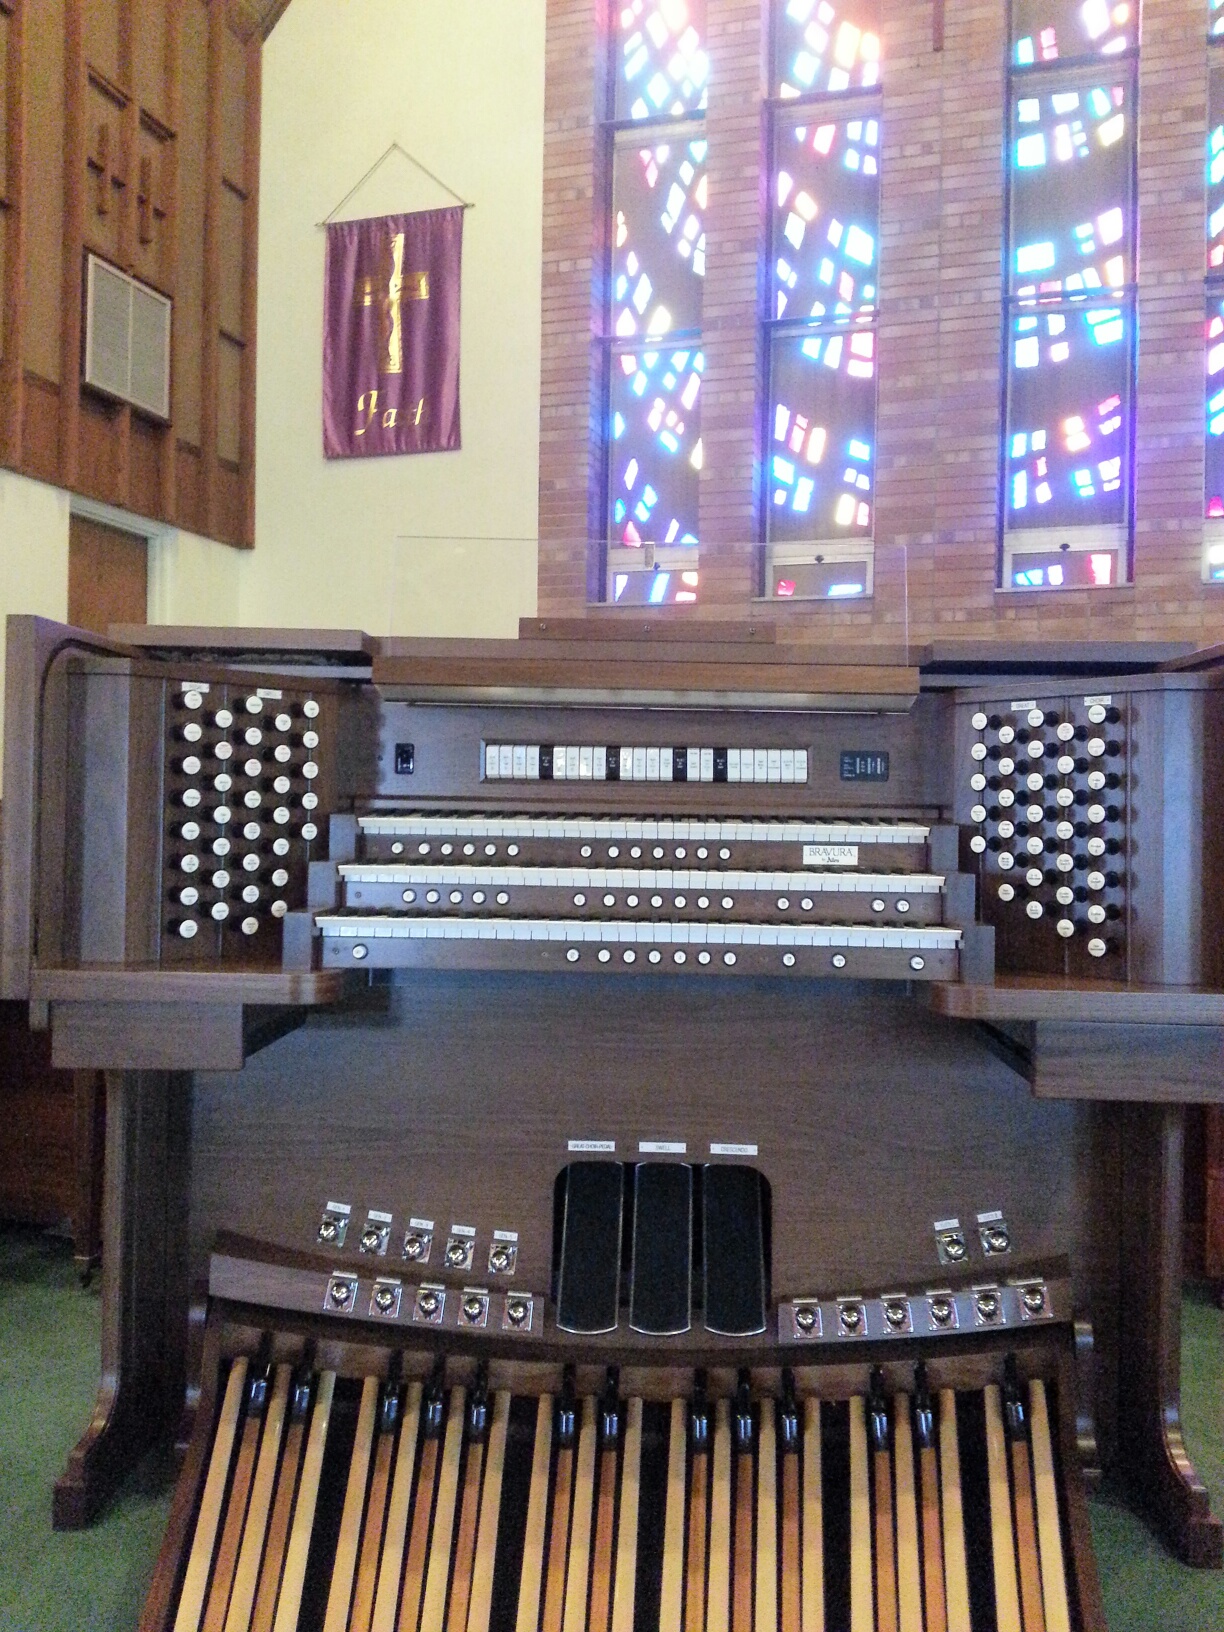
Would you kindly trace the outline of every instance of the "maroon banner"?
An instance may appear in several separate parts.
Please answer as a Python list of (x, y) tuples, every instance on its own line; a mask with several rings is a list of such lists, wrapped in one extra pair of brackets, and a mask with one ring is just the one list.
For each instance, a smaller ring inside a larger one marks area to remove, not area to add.
[(463, 207), (456, 207), (328, 225), (325, 274), (323, 377), (323, 440), (325, 457), (337, 458), (452, 450), (460, 447), (459, 376), (460, 340), (460, 289)]

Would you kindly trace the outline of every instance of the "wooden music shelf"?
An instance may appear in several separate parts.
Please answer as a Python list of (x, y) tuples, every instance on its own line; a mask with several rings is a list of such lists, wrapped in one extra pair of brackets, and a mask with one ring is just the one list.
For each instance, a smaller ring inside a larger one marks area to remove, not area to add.
[(1224, 992), (1177, 986), (1110, 983), (1049, 976), (998, 975), (993, 985), (929, 982), (919, 994), (933, 1011), (951, 1018), (988, 1021), (1122, 1022), (1210, 1027), (1224, 1026)]

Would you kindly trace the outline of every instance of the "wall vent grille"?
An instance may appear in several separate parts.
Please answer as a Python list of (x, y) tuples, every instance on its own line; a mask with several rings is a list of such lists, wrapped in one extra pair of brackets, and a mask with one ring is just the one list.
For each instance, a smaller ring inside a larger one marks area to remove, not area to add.
[(163, 421), (169, 421), (171, 318), (172, 306), (170, 300), (91, 254), (87, 256), (85, 331), (83, 382), (100, 392), (130, 404)]

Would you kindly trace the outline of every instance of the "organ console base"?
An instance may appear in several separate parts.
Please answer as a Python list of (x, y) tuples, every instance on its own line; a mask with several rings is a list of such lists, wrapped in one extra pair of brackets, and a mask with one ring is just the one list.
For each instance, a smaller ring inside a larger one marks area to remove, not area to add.
[[(448, 1332), (426, 1346), (417, 1330), (406, 1348), (375, 1320), (294, 1313), (285, 1307), (327, 1283), (327, 1260), (281, 1253), (244, 1260), (237, 1241), (213, 1261), (213, 1284), (279, 1299), (279, 1308), (214, 1295), (204, 1340), (201, 1402), (140, 1632), (192, 1632), (201, 1627), (387, 1628), (591, 1632), (679, 1628), (790, 1632), (822, 1627), (864, 1632), (1011, 1626), (1066, 1632), (1105, 1632), (1075, 1438), (1075, 1360), (1068, 1322), (930, 1341), (836, 1343), (819, 1356), (792, 1344), (761, 1365), (729, 1348), (696, 1367), (684, 1360), (613, 1365), (514, 1354), (515, 1338), (487, 1346)], [(1053, 1276), (1043, 1282), (1052, 1314), (1062, 1309), (1070, 1288)]]
[[(868, 1579), (932, 1540), (895, 1475), (918, 1432), (915, 1365), (925, 1359), (933, 1392), (970, 1390), (978, 1449), (990, 1390), (1022, 1385), (1028, 1437), (1006, 1443), (1011, 1494), (1046, 1394), (1073, 1627), (1099, 1625), (1076, 1463), (1124, 1481), (1179, 1558), (1219, 1566), (1223, 1536), (1181, 1440), (1178, 1400), (1183, 1105), (1224, 1099), (1224, 866), (1211, 805), (1224, 773), (1224, 673), (1211, 653), (1187, 668), (1148, 648), (833, 654), (789, 644), (774, 630), (526, 625), (519, 643), (374, 642), (340, 632), (148, 633), (125, 645), (37, 620), (14, 619), (8, 633), (0, 992), (51, 1029), (54, 1063), (107, 1073), (102, 1382), (93, 1419), (54, 1493), (56, 1525), (86, 1524), (150, 1442), (196, 1425), (148, 1626), (176, 1617), (232, 1387), (233, 1467), (276, 1528), (277, 1460), (261, 1471), (259, 1422), (278, 1421), (304, 1478), (310, 1428), (327, 1389), (346, 1444), (369, 1432), (369, 1495), (421, 1567), (413, 1628), (484, 1625), (475, 1571), (458, 1599), (393, 1474), (409, 1411), (460, 1534), (479, 1549), (483, 1497), (466, 1470), (498, 1461), (527, 1513), (537, 1428), (591, 1503), (589, 1532), (575, 1540), (589, 1604), (570, 1608), (543, 1495), (539, 1615), (549, 1632), (629, 1632), (617, 1583), (625, 1445), (641, 1441), (640, 1504), (690, 1531), (731, 1538), (709, 1552), (672, 1545), (666, 1583), (676, 1628), (731, 1631), (769, 1623), (768, 1566), (735, 1566), (736, 1456), (777, 1458), (776, 1490), (742, 1519), (777, 1535), (776, 1605), (785, 1632), (817, 1601), (802, 1520), (806, 1449), (828, 1431), (829, 1466), (865, 1462)], [(909, 1319), (954, 1288), (1021, 1319), (1023, 1265), (1067, 1263), (1056, 1324), (960, 1334), (946, 1350)], [(206, 1632), (277, 1613), (226, 1509), (224, 1445), (214, 1517), (234, 1573), (218, 1596), (211, 1552), (194, 1575)], [(330, 1265), (320, 1285), (365, 1315), (278, 1304), (266, 1267), (312, 1250)], [(357, 1522), (348, 1528), (352, 1592), (336, 1625), (391, 1619)], [(320, 1495), (340, 1536), (347, 1485), (331, 1451)], [(849, 1551), (823, 1596), (855, 1632)], [(892, 1312), (877, 1364), (841, 1346)], [(892, 1456), (894, 1510), (872, 1503), (874, 1457)], [(205, 1338), (208, 1256), (227, 1233), (260, 1244), (217, 1257)], [(517, 1627), (508, 1568), (487, 1623)], [(330, 1588), (312, 1565), (301, 1589), (325, 1622)], [(394, 1309), (401, 1336), (367, 1313), (375, 1297)], [(988, 1503), (987, 1457), (966, 1471)]]

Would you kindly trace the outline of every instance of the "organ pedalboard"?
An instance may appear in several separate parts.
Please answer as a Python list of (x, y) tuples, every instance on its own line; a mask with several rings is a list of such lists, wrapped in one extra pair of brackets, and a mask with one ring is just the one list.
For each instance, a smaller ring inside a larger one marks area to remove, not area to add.
[(1102, 1632), (1080, 1468), (1116, 1472), (1184, 1559), (1219, 1564), (1222, 1538), (1179, 1437), (1176, 1328), (1151, 1312), (1175, 1306), (1182, 1102), (1224, 1098), (1224, 928), (1209, 793), (1224, 777), (1224, 679), (1213, 655), (1166, 651), (819, 653), (757, 626), (527, 625), (519, 642), (377, 642), (345, 632), (147, 630), (109, 642), (27, 618), (9, 625), (0, 993), (29, 1002), (64, 1068), (103, 1069), (115, 1128), (104, 1398), (55, 1491), (56, 1523), (86, 1523), (152, 1434), (172, 1431), (194, 1376), (185, 1315), (193, 1298), (205, 1320), (198, 1408), (141, 1632)]

